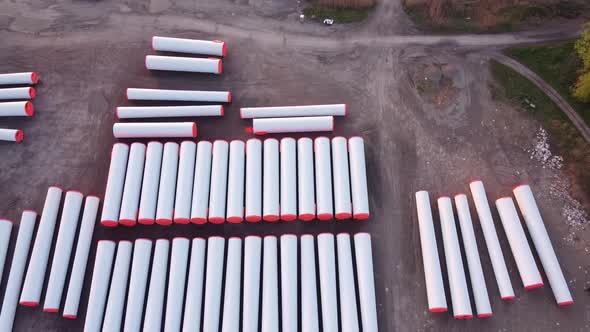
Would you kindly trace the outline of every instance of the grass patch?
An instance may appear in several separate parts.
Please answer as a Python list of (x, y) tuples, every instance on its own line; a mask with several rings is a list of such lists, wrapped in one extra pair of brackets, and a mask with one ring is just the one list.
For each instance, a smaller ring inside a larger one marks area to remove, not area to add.
[(315, 21), (322, 22), (326, 18), (330, 18), (334, 20), (334, 23), (350, 23), (357, 22), (365, 20), (368, 16), (371, 8), (365, 9), (334, 8), (328, 8), (316, 5), (311, 5), (303, 10), (304, 15), (309, 18)]
[(492, 95), (494, 99), (504, 100), (519, 107), (521, 111), (529, 113), (535, 117), (549, 133), (552, 146), (556, 149), (556, 152), (564, 158), (565, 171), (575, 182), (575, 187), (582, 191), (585, 195), (590, 195), (590, 172), (586, 171), (590, 168), (590, 147), (567, 117), (558, 106), (554, 104), (550, 98), (533, 83), (510, 68), (504, 65), (492, 60), (490, 65), (492, 74), (496, 82), (492, 87)]
[(556, 14), (550, 7), (531, 4), (527, 4), (525, 5), (516, 5), (504, 8), (500, 10), (499, 15), (509, 22), (520, 22), (530, 20), (536, 20), (553, 17)]
[(519, 48), (513, 48), (506, 51), (507, 55), (517, 60), (529, 68), (540, 76), (565, 98), (568, 102), (580, 115), (586, 123), (590, 125), (590, 103), (583, 103), (576, 100), (571, 93), (577, 78), (577, 71), (581, 66), (581, 62), (578, 58), (574, 50), (574, 41), (570, 41), (561, 43)]
[(447, 8), (443, 16), (436, 22), (429, 17), (429, 5), (421, 4), (408, 6), (405, 0), (403, 6), (405, 12), (414, 22), (419, 29), (431, 33), (497, 33), (517, 31), (530, 26), (536, 26), (544, 24), (548, 20), (562, 18), (570, 19), (590, 16), (590, 6), (578, 0), (564, 0), (556, 4), (551, 5), (521, 4), (500, 8), (496, 7), (496, 11), (491, 11), (486, 14), (488, 19), (492, 18), (493, 24), (486, 25), (480, 17), (482, 16), (481, 10), (476, 3), (472, 4), (452, 6)]

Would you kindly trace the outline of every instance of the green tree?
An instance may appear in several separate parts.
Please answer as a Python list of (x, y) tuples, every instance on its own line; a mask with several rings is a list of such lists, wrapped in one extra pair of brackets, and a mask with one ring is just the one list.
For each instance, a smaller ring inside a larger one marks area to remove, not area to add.
[(575, 42), (575, 49), (578, 56), (581, 60), (583, 65), (579, 72), (579, 76), (574, 88), (573, 95), (582, 102), (590, 102), (590, 23), (586, 23), (580, 38)]

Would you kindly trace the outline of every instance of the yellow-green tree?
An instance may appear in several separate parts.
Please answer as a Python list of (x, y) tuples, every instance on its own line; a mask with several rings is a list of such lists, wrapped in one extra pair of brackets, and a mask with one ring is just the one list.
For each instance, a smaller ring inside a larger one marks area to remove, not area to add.
[(573, 95), (581, 101), (586, 102), (590, 102), (590, 23), (587, 23), (585, 26), (580, 38), (575, 44), (575, 49), (578, 56), (581, 60), (583, 65), (579, 75), (578, 79), (574, 87)]

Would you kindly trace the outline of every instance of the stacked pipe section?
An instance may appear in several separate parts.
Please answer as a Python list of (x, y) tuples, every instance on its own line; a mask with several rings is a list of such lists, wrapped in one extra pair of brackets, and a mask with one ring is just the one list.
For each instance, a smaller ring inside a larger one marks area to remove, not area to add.
[[(150, 70), (158, 70), (175, 71), (222, 74), (222, 60), (217, 58), (198, 58), (171, 56), (167, 56), (147, 55), (145, 62), (146, 68)], [(203, 55), (223, 57), (227, 55), (227, 47), (225, 42), (216, 40), (212, 41), (154, 36), (152, 39), (152, 47), (154, 51), (185, 53)]]
[(371, 239), (368, 233), (358, 233), (353, 236), (343, 233), (336, 235), (325, 233), (316, 236), (310, 235), (296, 236), (292, 234), (265, 237), (249, 236), (244, 239), (236, 237), (229, 238), (217, 237), (188, 239), (184, 238), (126, 241), (99, 240), (92, 274), (88, 304), (84, 325), (84, 331), (181, 331), (192, 331), (202, 326), (202, 331), (267, 331), (271, 330), (292, 331), (318, 331), (321, 321), (325, 331), (336, 331), (340, 325), (343, 331), (378, 331)]
[(288, 137), (279, 140), (270, 138), (263, 141), (256, 139), (227, 141), (223, 140), (194, 142), (186, 140), (180, 144), (173, 142), (162, 143), (154, 141), (147, 144), (136, 142), (131, 144), (115, 143), (112, 150), (101, 220), (104, 226), (151, 224), (169, 225), (173, 223), (184, 224), (225, 223), (256, 222), (263, 220), (268, 222), (300, 220), (367, 219), (370, 214), (363, 138), (357, 137), (347, 138), (341, 137), (319, 137), (314, 140), (306, 137), (296, 139)]
[[(32, 117), (34, 114), (34, 107), (31, 101), (36, 98), (36, 90), (32, 87), (16, 87), (20, 85), (35, 85), (38, 81), (38, 74), (35, 72), (24, 72), (20, 73), (12, 73), (0, 74), (0, 113), (0, 117)], [(0, 128), (0, 141), (6, 141), (19, 143), (23, 141), (24, 135), (23, 130)], [(1, 87), (2, 86), (13, 86), (11, 87)]]
[[(469, 276), (478, 318), (491, 317), (493, 314), (477, 243), (468, 198), (465, 194), (459, 194), (454, 197), (461, 233), (461, 239), (458, 235), (451, 198), (443, 196), (437, 200), (445, 258), (453, 311), (456, 319), (472, 318), (472, 312), (459, 240), (463, 241)], [(529, 185), (522, 185), (513, 189), (513, 192), (538, 255), (558, 305), (563, 306), (570, 305), (574, 302), (542, 218), (540, 210)], [(434, 225), (428, 193), (420, 190), (415, 195), (425, 276), (428, 305), (431, 312), (447, 312), (447, 305), (440, 264)], [(525, 290), (531, 290), (544, 286), (543, 277), (534, 257), (512, 197), (500, 197), (495, 203), (517, 270)], [(484, 187), (481, 181), (470, 182), (470, 189), (500, 295), (502, 300), (512, 300), (515, 295), (500, 245)]]

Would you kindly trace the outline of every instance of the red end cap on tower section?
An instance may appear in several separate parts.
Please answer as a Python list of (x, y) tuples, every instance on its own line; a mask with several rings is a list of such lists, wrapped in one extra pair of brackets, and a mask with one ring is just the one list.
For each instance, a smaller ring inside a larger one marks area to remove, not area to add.
[(209, 217), (208, 221), (211, 223), (216, 224), (221, 224), (225, 222), (225, 219), (221, 217)]
[(275, 222), (279, 220), (279, 216), (277, 215), (265, 215), (263, 216), (263, 220), (264, 220), (268, 222)]
[(195, 224), (199, 224), (200, 225), (205, 224), (207, 223), (207, 219), (205, 218), (201, 218), (195, 217), (190, 219), (191, 223)]
[(345, 213), (337, 213), (336, 215), (336, 219), (341, 220), (351, 219), (352, 218), (352, 214), (347, 212)]
[(136, 225), (136, 221), (132, 219), (120, 219), (119, 222), (122, 225), (130, 227)]
[(308, 213), (310, 214), (300, 214), (298, 218), (303, 221), (310, 221), (314, 219), (315, 219), (315, 214)]
[(31, 99), (35, 99), (36, 97), (36, 92), (34, 88), (32, 87), (30, 87), (29, 90), (29, 95)]
[(174, 221), (174, 223), (179, 224), (188, 224), (190, 223), (190, 219), (188, 218), (175, 218)]
[(19, 302), (20, 305), (30, 307), (35, 307), (39, 305), (39, 302), (26, 301), (23, 301)]
[(110, 220), (101, 220), (101, 224), (106, 227), (117, 227), (118, 225), (118, 221)]
[(172, 224), (172, 220), (171, 219), (163, 218), (159, 218), (161, 219), (156, 219), (155, 222), (157, 224), (165, 226), (168, 226)]
[(17, 143), (21, 143), (22, 142), (24, 138), (24, 134), (22, 130), (17, 130), (15, 133), (15, 140)]
[(37, 84), (39, 79), (39, 75), (35, 72), (32, 72), (31, 74), (31, 78), (32, 84)]
[(542, 282), (540, 283), (538, 283), (525, 286), (525, 290), (531, 290), (543, 287), (545, 285)]
[(249, 222), (260, 222), (262, 218), (258, 215), (250, 215), (245, 217), (245, 220)]
[(34, 113), (34, 108), (33, 104), (29, 101), (26, 101), (28, 102), (25, 102), (25, 112), (27, 117), (32, 117)]
[(281, 220), (286, 221), (292, 221), (296, 220), (297, 216), (294, 214), (282, 214), (281, 216)]
[(230, 216), (229, 218), (228, 216), (226, 220), (231, 223), (241, 223), (243, 220), (244, 219), (240, 216)]
[(144, 218), (140, 218), (142, 219), (138, 219), (138, 223), (144, 225), (151, 225), (155, 223), (155, 221), (154, 219)]

